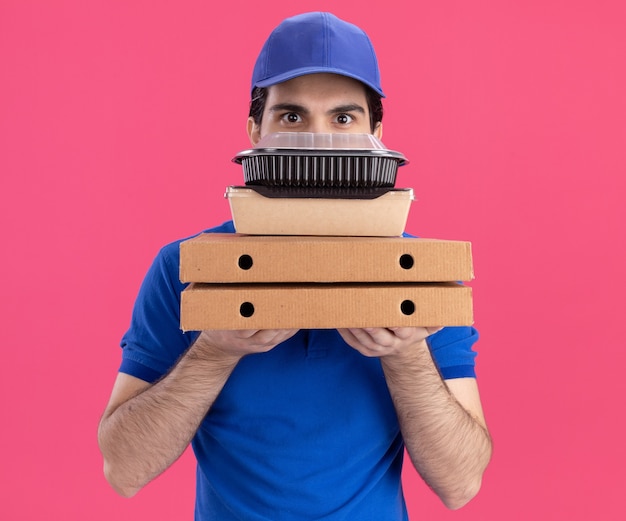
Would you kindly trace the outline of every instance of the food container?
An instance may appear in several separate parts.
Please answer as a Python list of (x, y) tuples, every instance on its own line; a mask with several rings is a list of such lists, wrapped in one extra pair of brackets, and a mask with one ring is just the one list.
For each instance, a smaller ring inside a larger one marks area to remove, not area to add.
[(236, 231), (243, 234), (260, 235), (314, 235), (337, 236), (400, 236), (404, 231), (410, 206), (414, 198), (412, 188), (385, 190), (383, 194), (369, 199), (361, 198), (287, 197), (268, 197), (260, 193), (253, 187), (246, 186), (242, 187), (232, 186), (227, 188), (225, 195), (229, 202)]
[(245, 185), (305, 187), (394, 187), (398, 167), (408, 163), (407, 159), (400, 153), (386, 149), (380, 140), (370, 134), (338, 134), (295, 132), (281, 132), (267, 135), (259, 141), (255, 148), (240, 152), (232, 161), (243, 166)]

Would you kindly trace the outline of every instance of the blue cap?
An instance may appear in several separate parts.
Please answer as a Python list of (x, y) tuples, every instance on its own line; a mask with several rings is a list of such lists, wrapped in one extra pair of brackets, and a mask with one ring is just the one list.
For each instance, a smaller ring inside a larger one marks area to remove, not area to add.
[(252, 87), (268, 87), (303, 75), (317, 73), (333, 73), (349, 77), (362, 82), (384, 97), (380, 82), (380, 76), (377, 59), (371, 41), (365, 32), (355, 25), (344, 21), (329, 13), (313, 12), (298, 15), (285, 20), (273, 30), (260, 52), (253, 70)]

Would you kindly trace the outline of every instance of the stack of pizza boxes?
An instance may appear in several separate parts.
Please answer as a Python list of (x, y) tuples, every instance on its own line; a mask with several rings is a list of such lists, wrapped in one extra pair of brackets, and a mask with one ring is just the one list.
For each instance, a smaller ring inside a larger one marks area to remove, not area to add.
[(228, 187), (226, 192), (237, 234), (204, 233), (180, 244), (180, 281), (189, 284), (181, 295), (181, 328), (185, 331), (212, 329), (240, 329), (444, 326), (472, 325), (473, 321), (471, 288), (461, 283), (474, 278), (470, 242), (404, 237), (403, 233), (413, 196), (413, 189), (394, 189), (397, 169), (407, 161), (402, 154), (388, 150), (371, 134), (351, 134), (278, 133), (266, 137), (253, 149), (240, 152), (233, 161), (243, 165), (245, 186)]

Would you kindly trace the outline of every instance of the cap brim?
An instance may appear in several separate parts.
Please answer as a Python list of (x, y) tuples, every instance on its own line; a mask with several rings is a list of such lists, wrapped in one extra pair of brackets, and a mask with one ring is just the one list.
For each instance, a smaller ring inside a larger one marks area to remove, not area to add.
[(268, 87), (302, 76), (310, 74), (325, 73), (336, 74), (354, 79), (366, 85), (379, 94), (382, 98), (386, 97), (381, 88), (359, 76), (343, 70), (329, 67), (307, 67), (288, 71), (290, 72), (278, 75), (277, 75), (258, 81), (254, 85), (254, 87)]

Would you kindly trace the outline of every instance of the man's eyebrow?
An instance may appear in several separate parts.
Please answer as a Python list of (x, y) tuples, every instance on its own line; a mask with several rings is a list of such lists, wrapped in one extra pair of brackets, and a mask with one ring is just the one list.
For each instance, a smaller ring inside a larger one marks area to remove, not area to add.
[(365, 109), (361, 105), (355, 104), (348, 104), (344, 105), (340, 105), (331, 109), (327, 111), (327, 115), (347, 112), (357, 112), (365, 114)]
[(283, 111), (299, 113), (308, 114), (308, 109), (301, 105), (290, 103), (277, 103), (279, 104), (272, 105), (269, 109), (270, 112), (274, 112)]
[[(269, 112), (275, 112), (284, 111), (304, 114), (308, 114), (309, 110), (305, 106), (293, 103), (277, 103), (269, 108)], [(357, 112), (365, 114), (365, 108), (358, 104), (346, 104), (344, 105), (340, 105), (327, 110), (328, 115), (351, 112)]]

